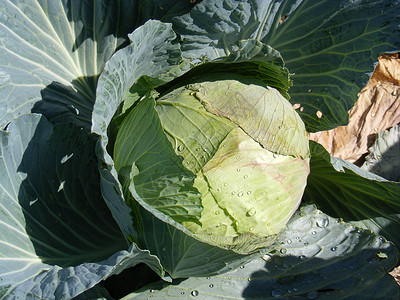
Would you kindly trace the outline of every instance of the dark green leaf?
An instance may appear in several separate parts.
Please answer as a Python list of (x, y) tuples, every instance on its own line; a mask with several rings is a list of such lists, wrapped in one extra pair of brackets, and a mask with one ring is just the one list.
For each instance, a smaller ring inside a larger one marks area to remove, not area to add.
[(399, 289), (394, 279), (387, 274), (397, 263), (398, 251), (393, 245), (370, 231), (358, 229), (353, 226), (332, 218), (319, 211), (312, 206), (307, 206), (302, 208), (298, 214), (293, 217), (287, 228), (277, 240), (278, 251), (261, 253), (260, 257), (236, 269), (223, 274), (210, 277), (194, 277), (181, 281), (176, 280), (169, 284), (158, 282), (126, 297), (123, 299), (162, 299), (173, 298), (192, 299), (196, 295), (200, 299), (285, 299), (289, 298), (312, 299), (394, 299), (399, 296)]
[(0, 179), (0, 294), (2, 299), (64, 299), (73, 297), (90, 288), (106, 277), (120, 272), (124, 269), (144, 261), (162, 276), (163, 272), (158, 259), (134, 246), (126, 252), (127, 243), (101, 196), (97, 168), (97, 161), (94, 151), (96, 139), (86, 131), (71, 124), (67, 126), (53, 126), (43, 117), (33, 114), (27, 114), (8, 125), (8, 131), (0, 133), (0, 169), (4, 171)]
[(0, 128), (22, 113), (35, 112), (44, 114), (52, 123), (70, 121), (90, 129), (92, 108), (94, 103), (97, 80), (106, 63), (117, 49), (127, 42), (129, 33), (149, 19), (161, 19), (167, 21), (174, 16), (187, 13), (194, 4), (189, 1), (157, 0), (141, 2), (128, 0), (118, 1), (109, 0), (81, 1), (10, 0), (0, 2), (0, 40)]
[(400, 233), (398, 229), (400, 224), (400, 183), (388, 181), (372, 173), (363, 170), (352, 164), (342, 160), (334, 158), (330, 158), (329, 155), (323, 147), (317, 143), (311, 142), (310, 146), (311, 150), (310, 173), (303, 200), (315, 203), (319, 208), (329, 215), (342, 218), (345, 222), (349, 222), (363, 228), (367, 228), (375, 232), (384, 236), (396, 245), (400, 247)]
[[(368, 80), (378, 56), (382, 52), (400, 50), (400, 38), (398, 26), (400, 17), (400, 4), (389, 0), (374, 1), (364, 0), (357, 1), (345, 0), (335, 1), (325, 0), (321, 1), (309, 0), (297, 1), (283, 0), (249, 0), (243, 1), (233, 0), (205, 0), (193, 8), (189, 14), (173, 19), (174, 28), (183, 38), (183, 56), (196, 61), (202, 54), (205, 59), (213, 60), (231, 53), (236, 42), (245, 39), (255, 39), (271, 46), (279, 51), (292, 75), (294, 86), (290, 91), (291, 102), (302, 107), (300, 113), (309, 131), (319, 131), (346, 124), (348, 120), (347, 112), (353, 105), (357, 98), (357, 94)], [(321, 118), (317, 114), (318, 110), (323, 113)]]

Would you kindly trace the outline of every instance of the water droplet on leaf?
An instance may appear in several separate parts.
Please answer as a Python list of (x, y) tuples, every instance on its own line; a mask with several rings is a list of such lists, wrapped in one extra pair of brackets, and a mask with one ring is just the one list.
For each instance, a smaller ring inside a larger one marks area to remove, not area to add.
[(60, 184), (58, 189), (57, 192), (60, 192), (64, 187), (65, 181), (62, 181)]
[(322, 227), (327, 227), (329, 224), (329, 220), (326, 218), (321, 218), (323, 219), (319, 219), (316, 221), (316, 225), (319, 227), (324, 228)]
[(338, 250), (337, 249), (336, 247), (333, 247), (329, 250), (334, 251)]
[(194, 297), (198, 296), (199, 294), (200, 293), (196, 290), (192, 290), (194, 291), (191, 291), (191, 295)]
[(212, 284), (210, 284), (209, 287), (212, 288), (215, 286)]
[(10, 75), (3, 71), (0, 71), (0, 85), (3, 85), (7, 83), (10, 79)]
[(264, 255), (263, 255), (262, 259), (266, 261), (269, 261), (271, 258), (272, 257), (266, 254)]
[(278, 297), (282, 296), (282, 292), (279, 290), (273, 290), (271, 294), (272, 294), (273, 297)]
[(38, 201), (38, 198), (35, 199), (29, 202), (30, 207), (31, 206)]
[(248, 175), (244, 175), (243, 178), (246, 179), (248, 178)]
[(283, 248), (281, 248), (280, 251), (281, 254), (286, 254), (287, 253), (287, 249)]
[(243, 195), (242, 191), (241, 193), (240, 191), (238, 194), (238, 197), (242, 197)]
[(313, 299), (317, 298), (318, 294), (318, 292), (316, 291), (314, 291), (307, 294), (307, 299)]
[(72, 157), (74, 153), (69, 154), (71, 155), (66, 155), (61, 159), (60, 163), (63, 164), (67, 161)]
[(178, 148), (178, 151), (182, 151), (186, 148), (185, 147), (184, 145), (180, 145)]
[(252, 216), (256, 214), (256, 210), (253, 208), (251, 208), (247, 213), (248, 216)]

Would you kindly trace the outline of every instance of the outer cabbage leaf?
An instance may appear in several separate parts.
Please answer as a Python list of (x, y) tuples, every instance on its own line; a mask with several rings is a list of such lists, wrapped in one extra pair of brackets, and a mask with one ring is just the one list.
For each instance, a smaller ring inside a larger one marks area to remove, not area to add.
[(65, 126), (53, 126), (43, 117), (32, 113), (21, 117), (9, 125), (7, 131), (1, 132), (0, 167), (4, 172), (0, 178), (0, 233), (0, 294), (2, 299), (28, 298), (63, 299), (73, 297), (92, 287), (103, 279), (124, 269), (144, 261), (162, 276), (163, 272), (157, 258), (151, 256), (148, 251), (143, 251), (134, 246), (129, 249), (125, 239), (100, 194), (99, 177), (94, 149), (96, 141), (94, 136), (88, 136), (84, 130), (73, 125)]
[(132, 224), (131, 210), (125, 203), (122, 194), (122, 186), (118, 179), (118, 175), (114, 167), (114, 163), (107, 151), (108, 138), (107, 128), (112, 118), (125, 97), (131, 85), (142, 75), (149, 74), (157, 78), (162, 82), (166, 82), (182, 74), (189, 67), (184, 63), (180, 64), (181, 58), (179, 46), (176, 42), (176, 37), (170, 26), (157, 21), (150, 21), (130, 34), (131, 44), (117, 52), (106, 65), (104, 71), (99, 79), (96, 102), (94, 106), (92, 121), (92, 131), (101, 136), (97, 148), (97, 153), (101, 178), (102, 195), (124, 234), (133, 236), (137, 233)]
[(91, 116), (98, 76), (103, 70), (105, 62), (109, 60), (113, 53), (127, 41), (127, 34), (149, 19), (158, 18), (168, 21), (174, 16), (188, 12), (194, 4), (188, 1), (155, 0), (142, 3), (126, 0), (116, 2), (111, 0), (87, 1), (6, 0), (0, 3), (0, 111), (0, 128), (19, 115), (31, 111), (45, 114), (47, 118), (53, 122), (71, 121), (90, 129)]
[(172, 298), (191, 299), (197, 296), (201, 299), (273, 299), (302, 298), (306, 299), (329, 298), (336, 299), (391, 299), (399, 297), (399, 288), (394, 280), (387, 272), (396, 265), (398, 253), (396, 248), (384, 239), (367, 230), (362, 230), (333, 218), (324, 214), (311, 205), (304, 207), (293, 217), (285, 231), (281, 234), (276, 243), (277, 247), (275, 253), (261, 252), (260, 257), (236, 269), (220, 275), (205, 277), (195, 277), (166, 284), (162, 282), (157, 282), (123, 298), (124, 300), (133, 299), (161, 299)]
[(206, 0), (195, 6), (190, 13), (173, 19), (174, 28), (183, 38), (183, 56), (196, 61), (202, 54), (209, 60), (228, 55), (232, 50), (236, 41), (246, 39), (256, 39), (277, 49), (281, 54), (293, 76), (294, 86), (291, 90), (292, 103), (302, 107), (300, 113), (309, 131), (320, 131), (346, 124), (348, 120), (347, 112), (353, 105), (361, 88), (366, 84), (379, 54), (383, 52), (400, 50), (400, 42), (398, 25), (400, 16), (400, 4), (389, 0), (379, 1), (357, 0), (325, 1), (303, 0), (298, 1), (282, 0), (249, 0), (243, 1), (233, 0)]
[(362, 228), (367, 228), (383, 236), (400, 248), (400, 234), (398, 229), (400, 222), (400, 200), (398, 196), (400, 193), (400, 183), (389, 181), (343, 160), (331, 157), (322, 146), (314, 142), (311, 142), (311, 151), (310, 174), (304, 196), (304, 200), (315, 203), (319, 208), (329, 215), (342, 218), (346, 222), (351, 223)]
[(365, 163), (360, 167), (364, 170), (369, 171), (383, 177), (388, 180), (400, 182), (400, 167), (399, 169), (400, 162), (400, 130), (400, 125), (397, 125), (388, 130), (378, 132), (376, 138), (375, 142), (369, 149), (369, 154), (365, 158)]

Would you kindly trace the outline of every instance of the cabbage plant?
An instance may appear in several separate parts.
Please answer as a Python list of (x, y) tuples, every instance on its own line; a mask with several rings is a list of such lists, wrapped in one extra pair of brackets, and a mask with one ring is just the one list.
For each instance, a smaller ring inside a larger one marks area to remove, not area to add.
[(173, 1), (72, 1), (8, 0), (0, 2), (0, 173), (0, 295), (2, 299), (166, 299), (170, 298), (235, 299), (273, 298), (392, 299), (399, 297), (399, 287), (388, 273), (398, 264), (400, 240), (400, 184), (341, 160), (330, 156), (322, 146), (307, 139), (307, 134), (347, 124), (349, 110), (371, 74), (380, 53), (399, 51), (399, 4), (393, 1), (233, 0)]

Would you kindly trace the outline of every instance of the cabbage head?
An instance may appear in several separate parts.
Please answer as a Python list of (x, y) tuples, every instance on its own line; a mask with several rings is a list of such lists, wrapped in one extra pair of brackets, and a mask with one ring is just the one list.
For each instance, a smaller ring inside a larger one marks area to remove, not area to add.
[[(304, 124), (292, 106), (277, 90), (240, 80), (225, 80), (205, 81), (179, 87), (155, 100), (151, 97), (145, 97), (133, 106), (122, 123), (116, 139), (114, 154), (117, 172), (126, 176), (120, 180), (131, 186), (134, 195), (181, 224), (202, 241), (241, 253), (247, 253), (272, 244), (275, 238), (299, 206), (309, 173), (309, 147)], [(144, 117), (150, 114), (160, 122), (152, 121), (154, 132), (142, 128)], [(176, 205), (182, 211), (177, 213)], [(169, 171), (164, 170), (173, 165)]]

